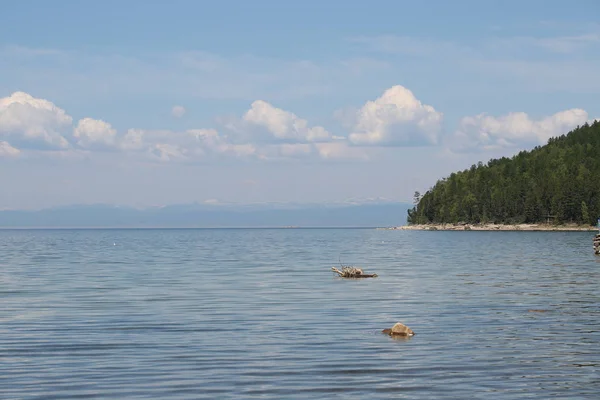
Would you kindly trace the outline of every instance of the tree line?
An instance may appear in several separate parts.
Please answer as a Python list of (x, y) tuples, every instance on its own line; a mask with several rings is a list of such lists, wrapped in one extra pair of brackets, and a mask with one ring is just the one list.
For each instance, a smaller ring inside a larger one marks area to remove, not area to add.
[(522, 151), (510, 158), (491, 159), (487, 164), (479, 163), (440, 180), (423, 195), (415, 191), (414, 207), (408, 210), (407, 224), (448, 223), (501, 223), (505, 224), (550, 222), (559, 224), (564, 223), (595, 224), (600, 214), (600, 122), (596, 121), (591, 125), (587, 123), (561, 136), (549, 139), (548, 143), (528, 151)]

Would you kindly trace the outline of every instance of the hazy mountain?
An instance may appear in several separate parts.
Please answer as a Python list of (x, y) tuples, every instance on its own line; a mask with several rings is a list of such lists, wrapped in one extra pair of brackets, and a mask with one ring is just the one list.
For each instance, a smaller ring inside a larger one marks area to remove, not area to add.
[(381, 227), (403, 225), (406, 221), (407, 210), (413, 206), (407, 203), (374, 202), (359, 204), (273, 204), (251, 205), (221, 204), (216, 205), (194, 204), (174, 205), (144, 209), (106, 205), (78, 205), (52, 208), (34, 211), (16, 210), (0, 211), (0, 228), (18, 227), (23, 228), (44, 227), (53, 228), (78, 227), (280, 227), (287, 226), (310, 227)]

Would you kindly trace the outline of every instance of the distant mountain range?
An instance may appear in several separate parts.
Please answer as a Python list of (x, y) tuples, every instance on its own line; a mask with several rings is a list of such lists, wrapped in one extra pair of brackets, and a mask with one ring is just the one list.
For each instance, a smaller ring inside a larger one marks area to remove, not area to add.
[(194, 204), (174, 205), (144, 209), (107, 205), (77, 205), (52, 208), (33, 211), (25, 210), (8, 210), (0, 211), (0, 228), (139, 228), (162, 227), (166, 228), (251, 227), (383, 227), (405, 225), (407, 210), (413, 206), (407, 203), (378, 202), (364, 204), (273, 204), (251, 205), (223, 204)]

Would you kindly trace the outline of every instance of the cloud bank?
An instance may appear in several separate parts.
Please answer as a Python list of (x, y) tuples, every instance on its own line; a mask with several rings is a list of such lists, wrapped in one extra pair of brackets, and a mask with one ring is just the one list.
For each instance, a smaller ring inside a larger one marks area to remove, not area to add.
[[(358, 109), (344, 114), (350, 129), (342, 134), (334, 134), (323, 126), (313, 125), (306, 119), (263, 100), (255, 100), (241, 116), (224, 120), (220, 129), (202, 127), (180, 131), (133, 128), (120, 132), (107, 121), (86, 117), (74, 122), (72, 117), (49, 100), (36, 98), (24, 92), (16, 92), (0, 100), (0, 158), (18, 158), (32, 151), (43, 153), (77, 154), (84, 152), (108, 151), (160, 162), (190, 162), (227, 159), (282, 160), (317, 159), (324, 160), (370, 160), (374, 147), (442, 146), (454, 152), (489, 151), (543, 144), (551, 137), (563, 134), (579, 125), (593, 121), (585, 110), (574, 108), (536, 119), (523, 112), (516, 112), (500, 116), (483, 114), (463, 117), (451, 135), (443, 135), (443, 114), (432, 106), (421, 102), (408, 88), (397, 85), (384, 91), (380, 97), (366, 102)], [(180, 117), (186, 112), (183, 107), (177, 106), (172, 109), (174, 117)]]
[[(308, 122), (291, 112), (278, 108), (263, 100), (255, 100), (241, 118), (224, 125), (223, 130), (200, 128), (181, 131), (132, 128), (120, 133), (108, 122), (90, 117), (83, 118), (75, 122), (65, 111), (48, 100), (36, 98), (24, 92), (16, 92), (0, 100), (0, 140), (0, 158), (16, 157), (26, 154), (26, 150), (45, 151), (58, 150), (76, 153), (80, 151), (110, 151), (162, 162), (207, 160), (221, 158), (251, 158), (255, 160), (313, 158), (326, 160), (345, 159), (367, 159), (362, 151), (350, 148), (344, 138), (343, 143), (321, 126), (310, 126)], [(172, 110), (173, 116), (180, 117), (185, 113), (185, 108), (176, 106)]]

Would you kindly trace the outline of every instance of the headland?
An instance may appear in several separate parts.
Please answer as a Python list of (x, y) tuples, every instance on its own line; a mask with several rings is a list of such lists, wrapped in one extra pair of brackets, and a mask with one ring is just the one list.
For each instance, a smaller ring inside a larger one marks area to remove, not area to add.
[(597, 227), (588, 225), (568, 224), (557, 225), (553, 224), (495, 224), (491, 223), (473, 224), (460, 223), (454, 224), (449, 223), (447, 224), (420, 224), (408, 225), (385, 228), (380, 229), (399, 230), (429, 230), (433, 231), (437, 230), (444, 231), (528, 231), (598, 231)]

